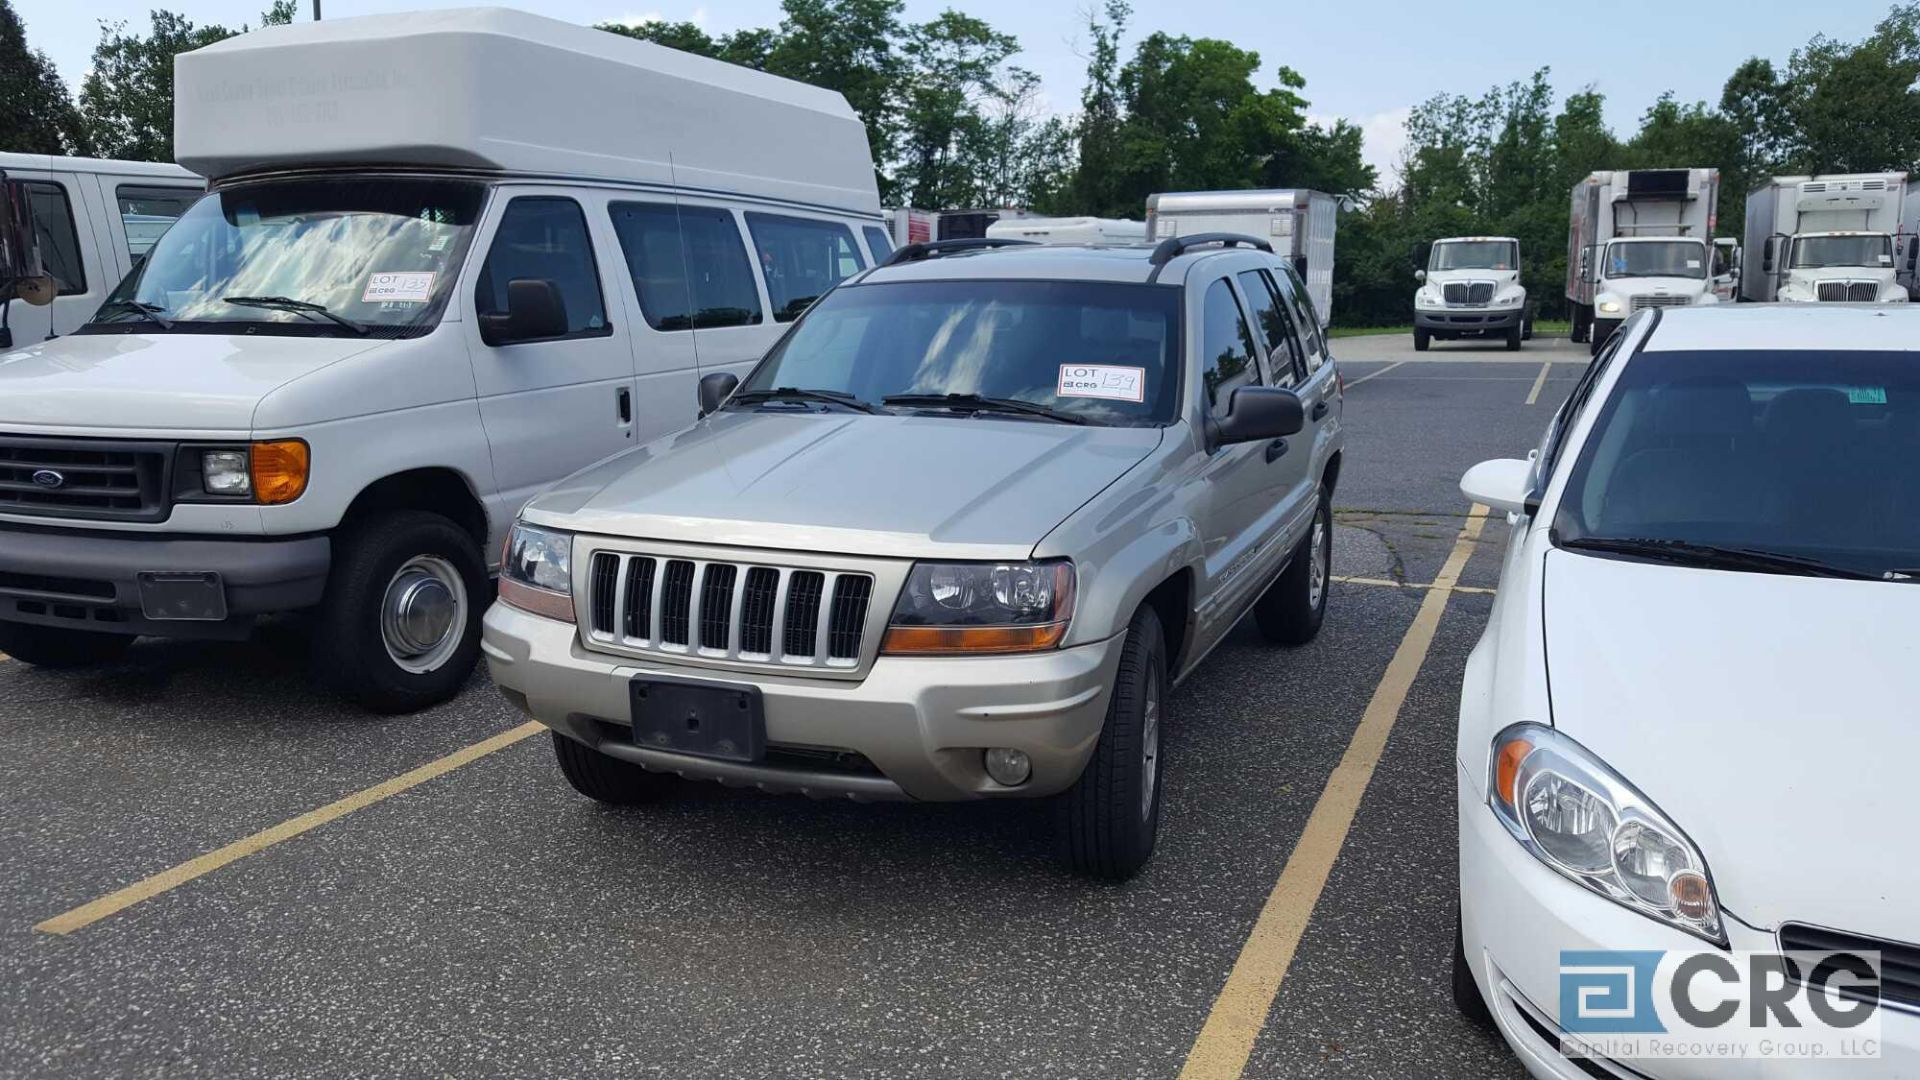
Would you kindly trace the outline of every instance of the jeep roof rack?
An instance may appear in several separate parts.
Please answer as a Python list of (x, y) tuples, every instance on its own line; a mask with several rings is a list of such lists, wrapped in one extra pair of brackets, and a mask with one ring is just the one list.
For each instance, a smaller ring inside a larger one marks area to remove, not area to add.
[(1209, 232), (1170, 237), (1160, 242), (1154, 249), (1150, 257), (1150, 264), (1158, 268), (1193, 248), (1215, 244), (1229, 248), (1242, 245), (1271, 253), (1273, 249), (1270, 242), (1249, 235), (1224, 232)]
[(947, 240), (911, 243), (898, 249), (880, 265), (888, 266), (939, 257), (948, 254), (972, 250), (981, 250), (1011, 246), (1038, 246), (1032, 241), (1008, 238), (964, 238)]

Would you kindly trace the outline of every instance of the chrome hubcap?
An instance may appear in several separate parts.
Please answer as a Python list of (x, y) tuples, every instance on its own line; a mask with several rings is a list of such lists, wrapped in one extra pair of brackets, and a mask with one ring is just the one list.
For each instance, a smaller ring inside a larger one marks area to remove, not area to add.
[(424, 555), (407, 560), (395, 573), (387, 585), (381, 607), (382, 640), (391, 659), (402, 668), (415, 674), (438, 669), (456, 649), (467, 619), (467, 602), (465, 586), (453, 564), (438, 556)]
[(1313, 522), (1310, 540), (1310, 569), (1309, 597), (1311, 606), (1318, 608), (1327, 587), (1330, 564), (1329, 536), (1324, 516), (1317, 514)]
[(1142, 752), (1142, 798), (1141, 809), (1143, 821), (1151, 817), (1157, 783), (1160, 716), (1161, 710), (1159, 676), (1156, 671), (1149, 669), (1145, 689), (1141, 740)]

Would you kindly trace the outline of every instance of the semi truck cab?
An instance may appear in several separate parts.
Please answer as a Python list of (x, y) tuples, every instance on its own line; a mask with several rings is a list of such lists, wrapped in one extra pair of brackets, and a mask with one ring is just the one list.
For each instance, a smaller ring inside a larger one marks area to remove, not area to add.
[(1426, 352), (1431, 340), (1483, 337), (1504, 339), (1507, 350), (1517, 350), (1532, 331), (1525, 288), (1520, 284), (1520, 254), (1518, 241), (1510, 237), (1455, 237), (1436, 240), (1430, 247), (1425, 267), (1414, 271), (1419, 284), (1414, 301), (1414, 348)]
[(1834, 232), (1813, 232), (1780, 238), (1773, 251), (1773, 271), (1780, 277), (1775, 299), (1784, 302), (1907, 302), (1907, 289), (1896, 280), (1895, 237), (1883, 232)]
[(1719, 302), (1710, 270), (1714, 253), (1712, 244), (1692, 237), (1619, 237), (1593, 249), (1598, 258), (1589, 258), (1586, 270), (1594, 285), (1595, 312), (1591, 339), (1596, 351), (1625, 318), (1645, 308), (1706, 305)]

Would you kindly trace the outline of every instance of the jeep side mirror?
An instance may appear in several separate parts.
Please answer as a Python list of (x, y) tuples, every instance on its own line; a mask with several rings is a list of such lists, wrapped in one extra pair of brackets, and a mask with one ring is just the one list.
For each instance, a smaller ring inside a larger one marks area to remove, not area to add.
[(738, 378), (730, 372), (716, 372), (704, 376), (699, 380), (698, 389), (700, 416), (705, 416), (717, 411), (738, 386)]
[(1227, 414), (1214, 422), (1215, 445), (1223, 445), (1288, 437), (1301, 431), (1305, 424), (1304, 405), (1293, 390), (1266, 386), (1241, 386), (1231, 393)]
[(480, 320), (481, 336), (486, 343), (494, 346), (561, 337), (567, 333), (568, 325), (563, 299), (555, 282), (543, 279), (514, 279), (508, 282), (506, 312), (482, 316)]

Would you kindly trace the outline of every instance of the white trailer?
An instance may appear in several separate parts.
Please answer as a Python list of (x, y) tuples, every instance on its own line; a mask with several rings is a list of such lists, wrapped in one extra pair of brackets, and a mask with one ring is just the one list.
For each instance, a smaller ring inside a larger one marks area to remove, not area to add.
[(1742, 272), (1741, 299), (1758, 302), (1907, 302), (1914, 284), (1914, 260), (1920, 250), (1915, 219), (1920, 217), (1920, 193), (1904, 171), (1860, 174), (1776, 177), (1747, 195), (1746, 248), (1754, 254)]
[(1330, 322), (1338, 199), (1318, 191), (1302, 190), (1247, 190), (1153, 194), (1147, 198), (1147, 240), (1156, 241), (1176, 236), (1210, 232), (1239, 233), (1271, 241), (1274, 252), (1290, 260), (1303, 281), (1324, 326)]
[(987, 238), (1024, 240), (1044, 244), (1098, 244), (1121, 245), (1143, 243), (1147, 237), (1146, 225), (1143, 221), (1090, 217), (1029, 217), (995, 222), (986, 229)]
[(1566, 295), (1572, 309), (1572, 340), (1589, 342), (1595, 353), (1624, 318), (1647, 307), (1688, 306), (1718, 303), (1713, 280), (1719, 175), (1716, 168), (1597, 171), (1575, 185), (1571, 193)]

